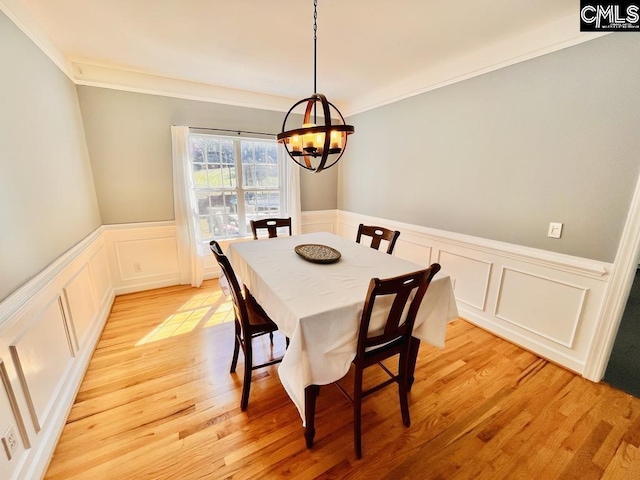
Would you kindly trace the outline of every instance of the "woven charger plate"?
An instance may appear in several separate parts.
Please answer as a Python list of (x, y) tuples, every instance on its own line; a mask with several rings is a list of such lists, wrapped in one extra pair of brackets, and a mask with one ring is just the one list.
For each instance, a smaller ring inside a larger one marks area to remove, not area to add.
[(294, 248), (295, 252), (306, 260), (317, 263), (333, 263), (339, 260), (342, 254), (336, 249), (324, 245), (316, 244), (301, 244)]

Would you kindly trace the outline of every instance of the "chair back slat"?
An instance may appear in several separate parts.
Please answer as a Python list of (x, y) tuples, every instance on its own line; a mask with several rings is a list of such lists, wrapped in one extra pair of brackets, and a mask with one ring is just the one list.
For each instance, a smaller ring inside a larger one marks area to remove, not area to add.
[(281, 227), (288, 227), (290, 237), (292, 234), (291, 217), (287, 218), (271, 218), (256, 220), (251, 220), (250, 224), (254, 240), (258, 240), (258, 231), (266, 229), (268, 233), (268, 238), (273, 238), (277, 237), (277, 229)]
[(404, 289), (396, 294), (386, 320), (384, 331), (384, 336), (401, 336), (404, 330), (401, 327), (401, 322), (404, 327), (406, 327), (406, 322), (402, 322), (403, 318), (403, 312), (405, 311), (407, 302), (412, 290), (408, 289)]
[[(429, 285), (433, 277), (440, 269), (440, 265), (435, 263), (426, 269), (387, 279), (371, 278), (363, 311), (358, 338), (357, 355), (363, 355), (366, 349), (395, 342), (408, 342), (411, 336), (417, 313)], [(372, 316), (377, 299), (390, 296), (394, 296), (385, 319), (384, 328), (377, 329), (371, 337), (369, 330)]]
[(364, 224), (360, 224), (358, 230), (356, 241), (357, 243), (361, 243), (362, 236), (372, 237), (370, 247), (378, 251), (382, 240), (386, 240), (388, 242), (387, 253), (392, 254), (397, 240), (400, 234), (400, 232), (377, 226), (365, 226)]

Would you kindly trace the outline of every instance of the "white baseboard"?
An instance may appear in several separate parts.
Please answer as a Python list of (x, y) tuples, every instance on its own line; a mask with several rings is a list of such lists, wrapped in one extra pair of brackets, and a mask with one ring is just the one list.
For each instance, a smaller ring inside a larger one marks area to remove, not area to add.
[[(180, 283), (179, 277), (173, 277), (169, 279), (149, 282), (140, 282), (133, 285), (122, 286), (115, 289), (115, 296), (150, 290), (160, 288), (168, 287), (176, 285)], [(214, 278), (215, 276), (209, 277)]]
[(534, 336), (521, 334), (508, 329), (499, 324), (492, 322), (485, 317), (470, 309), (459, 305), (458, 309), (460, 317), (479, 327), (492, 333), (497, 336), (517, 345), (535, 354), (574, 372), (579, 373), (584, 370), (584, 362), (577, 361), (575, 358), (536, 340)]
[[(180, 284), (180, 280), (175, 227), (174, 222), (150, 222), (142, 224), (109, 225), (102, 227), (107, 250), (114, 291), (118, 295)], [(302, 232), (307, 233), (317, 231), (336, 232), (336, 210), (326, 210), (323, 211), (302, 212)], [(205, 248), (204, 265), (204, 278), (218, 278), (221, 272), (208, 248)], [(224, 250), (229, 242), (222, 240), (221, 245)], [(245, 238), (230, 241), (246, 241), (251, 239)]]
[(586, 364), (609, 284), (611, 264), (432, 229), (349, 212), (337, 211), (337, 233), (347, 238), (355, 238), (359, 223), (383, 226), (401, 231), (394, 254), (422, 265), (439, 262), (443, 273), (451, 276), (460, 314), (473, 323), (526, 349), (580, 374), (584, 374)]
[(35, 479), (41, 478), (47, 468), (74, 402), (95, 348), (106, 324), (115, 296), (113, 292), (106, 301), (88, 336), (87, 343), (93, 348), (87, 348), (76, 360), (69, 372), (63, 389), (56, 400), (55, 409), (51, 414), (50, 424), (42, 432), (42, 437), (38, 455), (34, 454), (25, 465), (24, 473), (18, 471), (15, 478)]
[[(15, 425), (22, 440), (10, 463), (0, 457), (0, 479), (37, 479), (44, 474), (116, 295), (179, 284), (175, 227), (173, 221), (140, 224), (103, 226), (92, 233), (0, 304), (0, 374), (6, 395), (0, 395), (0, 431)], [(610, 281), (610, 264), (476, 238), (344, 211), (329, 210), (302, 213), (302, 232), (328, 231), (355, 240), (359, 223), (380, 225), (402, 231), (393, 254), (422, 265), (440, 262), (443, 273), (451, 276), (460, 314), (474, 324), (573, 371), (583, 374)], [(51, 370), (50, 375), (38, 377), (21, 369), (20, 362), (29, 355), (36, 355)], [(205, 278), (218, 277), (219, 269), (209, 254), (204, 264)]]
[[(334, 210), (306, 212), (302, 214), (302, 232), (329, 231), (347, 238), (355, 238), (359, 223), (384, 225), (402, 231), (396, 247), (396, 255), (420, 264), (440, 262), (444, 273), (452, 277), (459, 308), (472, 322), (548, 359), (582, 374), (609, 282), (611, 264), (408, 224), (375, 217)], [(106, 227), (105, 241), (108, 248), (114, 288), (118, 294), (165, 286), (178, 283), (177, 256), (170, 238), (175, 239), (175, 229), (171, 221), (154, 224)], [(219, 270), (210, 254), (205, 259), (205, 278), (218, 277)], [(137, 276), (132, 273), (131, 264), (140, 262), (151, 274), (144, 271)]]
[[(0, 479), (38, 479), (43, 476), (69, 413), (96, 345), (108, 318), (115, 297), (101, 227), (56, 260), (0, 304), (0, 356), (3, 366), (3, 385), (5, 395), (0, 395), (0, 430), (5, 431), (9, 425), (15, 426), (19, 437), (18, 446), (10, 462), (5, 457), (0, 460)], [(34, 364), (41, 365), (40, 369), (23, 369), (23, 365)], [(3, 402), (4, 397), (11, 401)]]

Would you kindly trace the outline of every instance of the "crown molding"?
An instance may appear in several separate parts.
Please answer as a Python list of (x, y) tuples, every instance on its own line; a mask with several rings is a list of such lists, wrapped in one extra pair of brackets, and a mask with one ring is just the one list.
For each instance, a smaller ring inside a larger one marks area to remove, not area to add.
[[(511, 65), (566, 48), (609, 34), (579, 32), (579, 18), (577, 14), (568, 16), (539, 28), (436, 65), (430, 65), (420, 73), (400, 82), (375, 91), (366, 93), (349, 102), (341, 102), (338, 106), (345, 116), (351, 116), (496, 70)], [(0, 0), (0, 8), (75, 84), (157, 95), (260, 109), (286, 112), (297, 99), (194, 82), (159, 76), (140, 71), (129, 70), (79, 60), (71, 61), (53, 43), (31, 15), (23, 8), (18, 0)]]
[(55, 45), (30, 13), (16, 0), (0, 0), (0, 9), (74, 84), (100, 87), (133, 92), (167, 96), (179, 98), (253, 108), (286, 112), (297, 99), (235, 89), (163, 77), (142, 72), (123, 69), (81, 61), (75, 62), (66, 57), (62, 51)]
[(36, 45), (70, 80), (75, 82), (71, 69), (70, 63), (61, 50), (53, 43), (45, 32), (39, 26), (33, 17), (22, 7), (21, 2), (13, 0), (0, 0), (0, 8), (7, 16), (29, 39), (33, 41)]
[(403, 81), (360, 96), (345, 105), (345, 116), (353, 115), (392, 103), (515, 64), (582, 43), (608, 34), (610, 32), (600, 33), (587, 33), (579, 31), (579, 16), (571, 15), (559, 20), (500, 42), (488, 46), (438, 65), (431, 65), (420, 73)]
[(276, 111), (287, 111), (296, 100), (292, 98), (265, 94), (254, 92), (158, 76), (143, 72), (116, 68), (109, 66), (79, 61), (75, 61), (71, 64), (75, 84), (142, 93), (167, 96), (186, 99)]

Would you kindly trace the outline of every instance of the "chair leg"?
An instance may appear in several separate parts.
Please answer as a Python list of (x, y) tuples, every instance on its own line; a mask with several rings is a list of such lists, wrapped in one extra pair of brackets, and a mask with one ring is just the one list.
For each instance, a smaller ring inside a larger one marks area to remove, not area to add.
[(237, 363), (239, 352), (240, 346), (240, 342), (241, 328), (237, 320), (235, 322), (234, 349), (231, 365), (230, 373), (234, 373), (236, 370)]
[(408, 369), (408, 364), (407, 357), (401, 353), (399, 357), (398, 374), (397, 382), (398, 384), (398, 389), (401, 411), (403, 423), (406, 427), (410, 427), (410, 420), (408, 402), (408, 390), (409, 388), (407, 375)]
[(242, 392), (241, 407), (242, 411), (246, 410), (248, 405), (251, 382), (252, 374), (252, 340), (251, 336), (245, 336), (244, 343), (245, 364), (244, 369), (244, 376)]
[(356, 367), (354, 383), (354, 396), (353, 400), (354, 412), (354, 444), (356, 456), (359, 460), (362, 456), (361, 433), (361, 415), (362, 393), (362, 386), (363, 372), (361, 368)]
[(414, 376), (417, 357), (419, 350), (420, 344), (420, 340), (413, 337), (411, 337), (407, 362), (407, 371), (406, 375), (407, 381), (407, 387), (408, 391), (410, 391), (414, 382)]
[(270, 339), (270, 343), (273, 347), (274, 341), (273, 342), (274, 337), (273, 332), (270, 332), (269, 335)]

